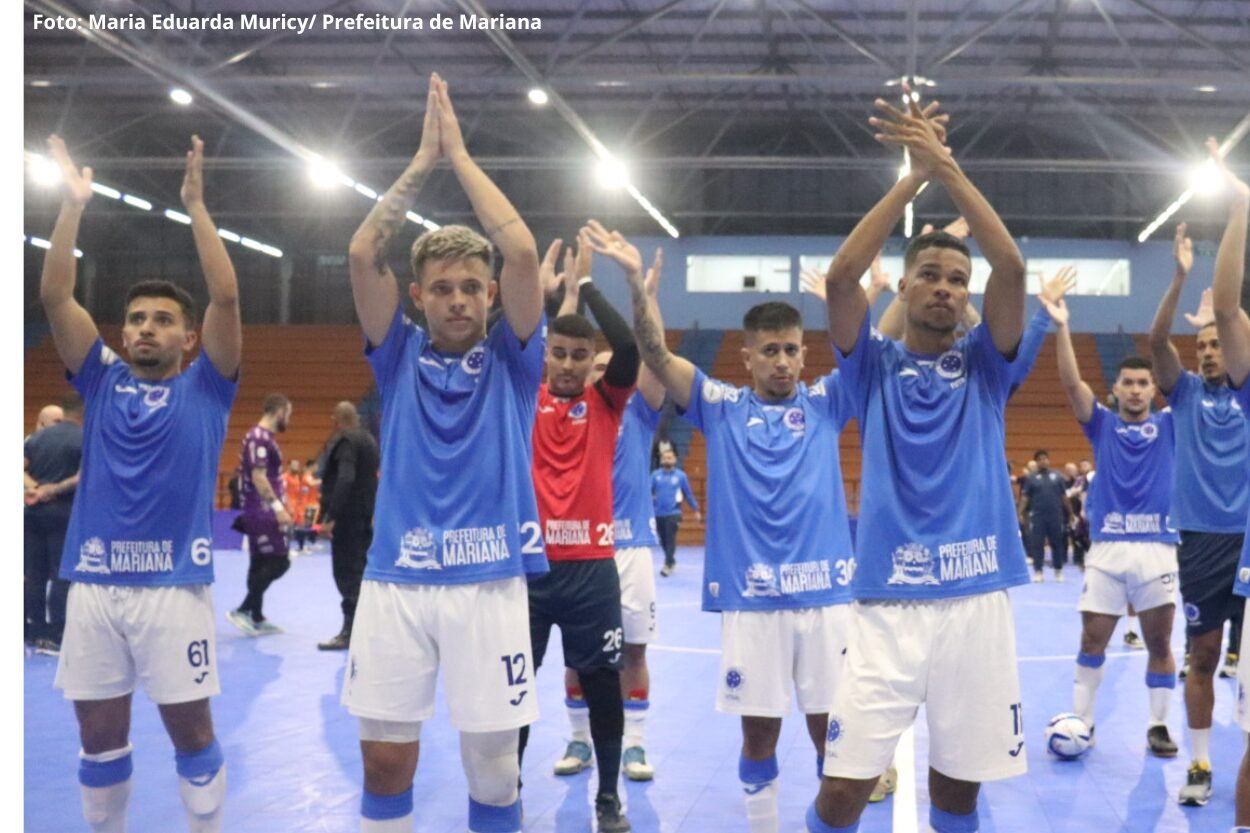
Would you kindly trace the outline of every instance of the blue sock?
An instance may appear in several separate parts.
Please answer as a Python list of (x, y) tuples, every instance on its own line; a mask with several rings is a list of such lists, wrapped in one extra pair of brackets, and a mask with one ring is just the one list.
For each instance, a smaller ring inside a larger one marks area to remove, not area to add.
[(201, 750), (187, 753), (175, 751), (175, 763), (177, 774), (181, 777), (194, 784), (201, 785), (211, 780), (221, 768), (224, 762), (224, 757), (218, 740), (215, 738), (210, 744)]
[(361, 813), (364, 818), (378, 820), (386, 820), (400, 818), (409, 815), (413, 812), (413, 790), (411, 786), (406, 791), (395, 795), (379, 795), (364, 789), (362, 794)]
[(938, 833), (977, 833), (979, 826), (978, 814), (976, 810), (966, 815), (952, 814), (930, 806), (930, 826)]
[(767, 783), (776, 779), (779, 773), (779, 768), (776, 756), (774, 755), (768, 759), (762, 760), (752, 760), (740, 755), (739, 764), (739, 778), (744, 783), (754, 785)]
[(823, 766), (825, 758), (822, 754), (818, 754), (816, 758), (817, 764), (816, 770), (818, 779), (823, 778)]
[(1102, 667), (1106, 660), (1105, 654), (1099, 655), (1094, 655), (1082, 653), (1078, 653), (1076, 660), (1077, 664), (1084, 667), (1096, 669)]
[(1174, 689), (1176, 686), (1176, 674), (1148, 672), (1146, 674), (1146, 685), (1150, 688), (1163, 688)]
[(819, 818), (814, 802), (808, 809), (806, 817), (806, 824), (808, 833), (857, 833), (859, 826), (859, 820), (855, 821), (851, 825), (843, 827), (834, 827), (825, 823)]
[(469, 802), (468, 827), (472, 833), (513, 833), (520, 830), (522, 825), (520, 799), (507, 806), (488, 805), (476, 801), (470, 797)]
[(95, 788), (108, 787), (130, 780), (133, 770), (133, 764), (130, 752), (126, 750), (125, 754), (113, 760), (102, 762), (86, 759), (80, 759), (79, 774), (79, 781), (83, 786)]

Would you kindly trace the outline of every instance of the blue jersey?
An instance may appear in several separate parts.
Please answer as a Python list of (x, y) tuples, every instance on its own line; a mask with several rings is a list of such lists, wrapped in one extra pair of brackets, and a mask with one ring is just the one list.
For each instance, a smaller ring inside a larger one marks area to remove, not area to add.
[(1250, 506), (1246, 469), (1248, 456), (1247, 425), (1244, 409), (1226, 384), (1210, 385), (1200, 375), (1184, 371), (1168, 397), (1175, 425), (1175, 479), (1172, 491), (1171, 523), (1180, 530), (1237, 534), (1243, 531)]
[[(1250, 517), (1246, 517), (1243, 528), (1246, 534), (1242, 552), (1237, 571), (1234, 587), (1234, 593), (1246, 597), (1250, 597)], [(1232, 390), (1235, 401), (1240, 405), (1243, 411), (1250, 411), (1250, 379), (1241, 388)], [(1243, 471), (1242, 479), (1246, 479), (1247, 473)]]
[(671, 470), (660, 468), (651, 472), (650, 485), (654, 503), (654, 513), (656, 517), (679, 516), (683, 513), (680, 504), (684, 498), (695, 512), (701, 511), (699, 505), (691, 489), (686, 473), (677, 467)]
[(748, 387), (736, 388), (710, 378), (697, 368), (684, 417), (704, 433), (707, 444), (707, 498), (709, 518), (704, 561), (703, 609), (708, 611), (796, 609), (851, 602), (851, 582), (855, 567), (839, 459), (838, 437), (851, 414), (837, 371), (809, 387), (800, 382), (793, 398), (777, 402), (764, 402)]
[(426, 332), (397, 311), (381, 345), (366, 345), (366, 355), (376, 378), (382, 402), (381, 472), (374, 516), (374, 537), (368, 553), (365, 579), (413, 584), (465, 584), (547, 572), (547, 564), (531, 475), (532, 432), (544, 360), (545, 320), (523, 347), (505, 317), (492, 327), (486, 338), (464, 354), (447, 355), (434, 350)]
[(1152, 413), (1144, 422), (1127, 422), (1099, 403), (1095, 403), (1091, 419), (1081, 427), (1093, 447), (1097, 475), (1090, 484), (1085, 513), (1089, 520), (1091, 541), (1132, 541), (1179, 542), (1179, 536), (1168, 520), (1174, 465), (1174, 428), (1171, 409)]
[(870, 328), (867, 315), (851, 354), (838, 357), (843, 381), (854, 404), (863, 448), (854, 591), (856, 599), (944, 598), (986, 593), (1029, 581), (1005, 455), (1004, 409), (1014, 377), (1012, 366), (995, 347), (987, 325), (978, 325), (941, 355), (920, 355)]
[(76, 582), (138, 586), (167, 586), (212, 582), (212, 518), (217, 472), (229, 414), (238, 383), (222, 376), (203, 352), (180, 374), (162, 381), (138, 380), (127, 363), (97, 339), (79, 370), (68, 378), (84, 400), (83, 453), (78, 484), (61, 561), (60, 578)]
[(641, 392), (635, 392), (631, 397), (623, 414), (614, 453), (612, 474), (613, 510), (616, 549), (657, 546), (658, 542), (650, 484), (649, 465), (653, 436), (659, 422), (660, 414), (649, 406)]

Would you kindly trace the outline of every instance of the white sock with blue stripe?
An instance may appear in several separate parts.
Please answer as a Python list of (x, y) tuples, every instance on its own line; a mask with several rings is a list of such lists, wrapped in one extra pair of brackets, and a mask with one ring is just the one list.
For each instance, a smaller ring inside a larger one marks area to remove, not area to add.
[(779, 772), (778, 762), (775, 755), (762, 761), (740, 757), (739, 766), (739, 774), (744, 790), (749, 833), (777, 833), (779, 828), (778, 787), (776, 782)]
[(179, 776), (179, 791), (187, 813), (188, 823), (191, 833), (219, 833), (222, 829), (222, 811), (226, 790), (226, 771), (223, 754), (218, 741), (214, 739), (208, 746), (195, 752), (175, 752), (176, 769)]
[(133, 766), (131, 756), (132, 746), (128, 744), (123, 748), (95, 754), (80, 752), (79, 780), (84, 818), (93, 833), (125, 833), (127, 826), (127, 809), (131, 788), (131, 777)]

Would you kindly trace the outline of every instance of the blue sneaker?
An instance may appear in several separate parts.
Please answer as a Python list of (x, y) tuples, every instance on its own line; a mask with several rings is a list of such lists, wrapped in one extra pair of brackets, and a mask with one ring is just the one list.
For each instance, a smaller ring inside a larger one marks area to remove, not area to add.
[(642, 746), (633, 746), (624, 750), (622, 758), (622, 768), (625, 775), (630, 781), (648, 781), (654, 778), (654, 767), (647, 762), (645, 751)]
[(554, 774), (559, 775), (573, 775), (591, 767), (592, 755), (591, 747), (585, 742), (578, 740), (573, 740), (568, 743), (564, 756), (554, 764)]

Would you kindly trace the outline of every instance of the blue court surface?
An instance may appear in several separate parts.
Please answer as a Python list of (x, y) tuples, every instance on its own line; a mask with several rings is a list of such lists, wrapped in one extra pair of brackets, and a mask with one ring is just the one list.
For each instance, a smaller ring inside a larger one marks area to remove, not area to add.
[[(1145, 652), (1126, 650), (1116, 633), (1098, 703), (1098, 745), (1083, 762), (1063, 763), (1047, 757), (1041, 739), (1048, 717), (1069, 710), (1079, 623), (1075, 605), (1081, 584), (1071, 568), (1068, 583), (1029, 585), (1013, 590), (1028, 745), (1029, 775), (983, 788), (980, 809), (983, 833), (1134, 833), (1186, 831), (1226, 833), (1233, 820), (1233, 785), (1243, 746), (1234, 718), (1235, 682), (1218, 679), (1212, 750), (1216, 793), (1207, 808), (1181, 808), (1174, 800), (1188, 766), (1181, 687), (1174, 693), (1169, 724), (1183, 752), (1170, 762), (1146, 755)], [(338, 703), (346, 653), (318, 652), (315, 643), (336, 633), (341, 621), (327, 553), (301, 556), (266, 597), (266, 614), (287, 632), (257, 640), (242, 636), (224, 618), (224, 612), (242, 599), (246, 557), (235, 550), (217, 553), (218, 652), (224, 692), (213, 704), (216, 727), (228, 761), (229, 787), (225, 829), (234, 833), (355, 832), (362, 780), (355, 722)], [(682, 549), (675, 576), (659, 579), (660, 636), (649, 652), (653, 683), (646, 747), (658, 774), (652, 783), (623, 783), (629, 816), (637, 833), (745, 833), (747, 828), (737, 776), (739, 733), (737, 719), (714, 711), (718, 670), (719, 617), (699, 611), (700, 550)], [(55, 659), (32, 655), (25, 661), (25, 830), (40, 833), (83, 830), (76, 777), (78, 744), (71, 706), (52, 687)], [(542, 716), (532, 733), (523, 772), (525, 831), (589, 832), (596, 770), (561, 779), (550, 771), (569, 734), (564, 710), (558, 639), (538, 679)], [(133, 718), (134, 774), (129, 830), (141, 833), (185, 830), (170, 745), (152, 703), (137, 693)], [(465, 831), (468, 802), (456, 735), (441, 704), (435, 719), (424, 725), (415, 791), (415, 831)], [(861, 828), (864, 833), (924, 831), (927, 820), (927, 739), (921, 718), (912, 745), (899, 749), (900, 765), (912, 758), (894, 798), (867, 808)], [(781, 830), (796, 833), (817, 787), (814, 750), (797, 713), (785, 723), (779, 747)], [(1174, 650), (1181, 652), (1181, 629), (1178, 621)]]

